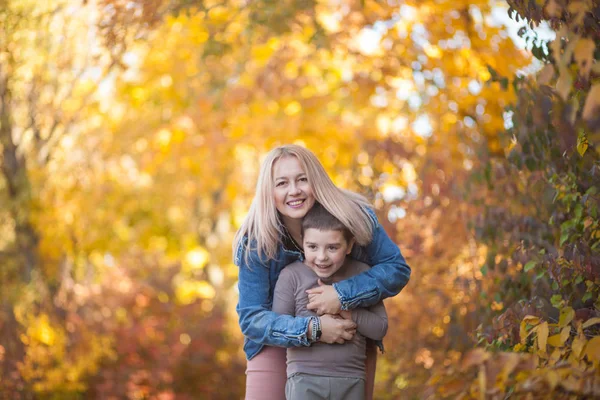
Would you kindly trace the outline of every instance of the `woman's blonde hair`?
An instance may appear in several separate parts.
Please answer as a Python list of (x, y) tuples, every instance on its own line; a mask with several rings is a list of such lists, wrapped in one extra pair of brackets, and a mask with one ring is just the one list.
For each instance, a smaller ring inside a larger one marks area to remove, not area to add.
[[(317, 158), (309, 149), (296, 145), (285, 145), (273, 149), (267, 155), (261, 166), (256, 187), (256, 192), (249, 211), (242, 225), (236, 234), (233, 243), (234, 258), (236, 252), (243, 243), (243, 239), (247, 237), (247, 245), (255, 248), (261, 258), (276, 259), (277, 250), (284, 232), (283, 222), (279, 218), (274, 199), (273, 168), (276, 162), (280, 159), (288, 157), (296, 157), (305, 173), (312, 188), (315, 199), (330, 213), (343, 223), (350, 231), (359, 245), (365, 245), (371, 242), (373, 233), (373, 221), (367, 213), (365, 208), (371, 208), (370, 204), (364, 196), (339, 188), (334, 184)], [(247, 261), (249, 246), (244, 252)]]

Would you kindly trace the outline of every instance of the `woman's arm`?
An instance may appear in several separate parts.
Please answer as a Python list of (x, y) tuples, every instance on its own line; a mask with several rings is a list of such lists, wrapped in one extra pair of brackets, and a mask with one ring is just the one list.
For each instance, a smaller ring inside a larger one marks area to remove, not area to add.
[[(250, 339), (261, 344), (283, 347), (309, 346), (309, 341), (307, 337), (307, 333), (309, 318), (303, 317), (294, 317), (290, 315), (280, 315), (271, 311), (272, 301), (270, 294), (270, 284), (269, 269), (267, 263), (260, 259), (256, 251), (250, 251), (246, 260), (241, 250), (237, 252), (242, 254), (235, 260), (239, 267), (239, 280), (238, 284), (239, 294), (239, 300), (236, 308), (239, 318), (239, 324), (243, 334)], [(240, 245), (245, 246), (245, 240)]]
[(319, 314), (330, 313), (336, 313), (340, 310), (347, 310), (359, 307), (368, 307), (386, 298), (394, 296), (402, 290), (409, 280), (411, 271), (400, 251), (399, 247), (391, 240), (375, 216), (374, 211), (367, 209), (366, 211), (373, 220), (374, 224), (373, 240), (363, 249), (366, 253), (367, 263), (372, 266), (369, 270), (345, 280), (335, 283), (331, 286), (321, 286), (308, 291), (310, 302), (307, 307)]
[[(290, 347), (309, 346), (308, 329), (309, 317), (295, 317), (288, 315), (280, 315), (272, 311), (272, 299), (270, 295), (270, 282), (268, 264), (258, 256), (257, 251), (250, 251), (247, 261), (243, 254), (243, 249), (238, 249), (234, 260), (239, 267), (239, 300), (236, 308), (239, 318), (239, 324), (244, 335), (255, 342), (267, 345), (283, 347)], [(322, 323), (323, 335), (335, 341), (339, 339), (348, 340), (352, 338), (352, 334), (346, 332), (355, 328), (355, 322), (338, 320), (326, 325)], [(246, 239), (240, 245), (245, 247)]]

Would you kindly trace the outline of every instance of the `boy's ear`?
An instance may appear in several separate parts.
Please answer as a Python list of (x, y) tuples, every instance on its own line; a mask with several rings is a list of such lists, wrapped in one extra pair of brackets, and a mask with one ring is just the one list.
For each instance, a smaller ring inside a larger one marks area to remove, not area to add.
[(355, 243), (355, 238), (353, 238), (349, 241), (348, 246), (348, 248), (346, 254), (346, 255), (350, 254), (351, 250), (352, 250), (353, 246)]

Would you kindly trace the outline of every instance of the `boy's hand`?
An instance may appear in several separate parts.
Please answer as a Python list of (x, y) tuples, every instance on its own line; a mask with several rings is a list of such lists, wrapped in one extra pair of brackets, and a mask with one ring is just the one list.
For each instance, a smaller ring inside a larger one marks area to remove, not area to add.
[(320, 317), (322, 334), (320, 340), (322, 342), (330, 344), (337, 343), (342, 344), (346, 341), (351, 340), (356, 332), (356, 325), (353, 321), (349, 321), (338, 316), (326, 314)]
[(318, 315), (331, 314), (338, 314), (341, 309), (341, 303), (338, 297), (337, 291), (330, 285), (324, 285), (319, 278), (318, 282), (320, 286), (306, 291), (308, 293), (309, 301), (307, 309), (315, 311)]
[(352, 315), (352, 311), (348, 310), (341, 310), (339, 313), (340, 316), (344, 319), (353, 321)]

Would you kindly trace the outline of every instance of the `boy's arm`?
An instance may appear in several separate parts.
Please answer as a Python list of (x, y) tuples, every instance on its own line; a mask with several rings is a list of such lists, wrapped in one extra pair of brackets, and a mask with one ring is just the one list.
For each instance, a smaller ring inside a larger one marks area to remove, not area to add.
[(357, 332), (368, 338), (375, 340), (382, 340), (387, 332), (388, 326), (388, 320), (386, 311), (382, 301), (368, 308), (359, 308), (349, 311), (342, 311), (341, 315), (345, 318), (350, 317), (357, 325)]
[(290, 269), (284, 269), (281, 273), (276, 283), (274, 291), (272, 311), (279, 314), (295, 316), (295, 304), (296, 280), (294, 275)]

